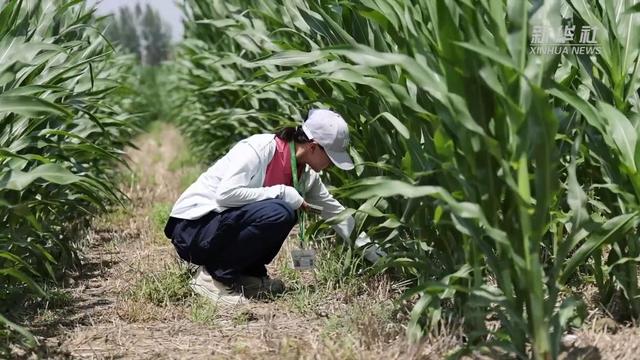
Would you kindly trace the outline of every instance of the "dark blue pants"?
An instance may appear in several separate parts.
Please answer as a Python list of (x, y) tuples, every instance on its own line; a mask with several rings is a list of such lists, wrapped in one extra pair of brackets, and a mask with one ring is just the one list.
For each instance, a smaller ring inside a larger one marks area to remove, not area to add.
[(165, 235), (170, 238), (180, 258), (197, 265), (202, 265), (217, 280), (227, 284), (232, 283), (234, 277), (240, 275), (267, 276), (266, 265), (274, 259), (297, 219), (295, 211), (282, 200), (270, 199), (227, 210), (221, 213), (211, 212), (197, 219), (191, 220), (170, 217), (165, 227)]

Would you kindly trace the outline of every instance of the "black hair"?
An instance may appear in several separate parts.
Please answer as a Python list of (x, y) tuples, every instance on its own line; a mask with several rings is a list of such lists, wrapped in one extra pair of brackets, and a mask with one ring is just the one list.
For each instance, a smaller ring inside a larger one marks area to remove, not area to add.
[(277, 137), (287, 142), (293, 141), (296, 143), (307, 143), (311, 141), (304, 132), (301, 125), (296, 127), (287, 127), (279, 129), (276, 133)]

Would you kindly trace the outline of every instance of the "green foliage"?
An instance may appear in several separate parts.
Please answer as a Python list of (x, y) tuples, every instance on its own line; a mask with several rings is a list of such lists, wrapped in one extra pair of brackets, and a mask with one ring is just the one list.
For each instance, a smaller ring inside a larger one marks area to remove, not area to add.
[(163, 21), (158, 11), (153, 8), (151, 4), (147, 4), (143, 10), (138, 2), (133, 10), (128, 6), (123, 6), (119, 8), (117, 14), (113, 14), (107, 27), (106, 35), (113, 42), (127, 52), (135, 55), (138, 60), (143, 64), (153, 67), (159, 66), (162, 62), (168, 60), (170, 56), (171, 38), (171, 27), (167, 23)]
[(156, 231), (162, 234), (164, 229), (164, 227), (171, 212), (172, 204), (168, 203), (157, 203), (152, 206), (150, 217), (153, 225)]
[(139, 122), (139, 126), (148, 130), (155, 120), (166, 121), (172, 119), (178, 110), (173, 104), (173, 97), (171, 94), (171, 84), (175, 78), (171, 72), (171, 65), (164, 64), (156, 67), (152, 67), (140, 65), (133, 66), (128, 70), (129, 79), (125, 87), (121, 88), (122, 95), (127, 96), (126, 109), (138, 115)]
[[(637, 138), (640, 118), (640, 37), (635, 30), (640, 21), (630, 0), (614, 2), (554, 1), (371, 1), (367, 0), (329, 1), (280, 0), (267, 2), (244, 0), (220, 1), (187, 0), (186, 38), (178, 52), (178, 75), (183, 87), (181, 124), (197, 151), (214, 160), (239, 139), (303, 118), (308, 107), (321, 106), (335, 108), (349, 123), (356, 166), (355, 175), (331, 170), (327, 177), (358, 219), (355, 234), (365, 229), (390, 255), (381, 266), (397, 270), (414, 281), (406, 296), (418, 296), (407, 331), (414, 340), (439, 324), (446, 311), (464, 317), (470, 347), (481, 344), (498, 345), (520, 357), (555, 358), (559, 353), (561, 335), (580, 308), (579, 299), (560, 296), (580, 269), (594, 275), (605, 306), (618, 293), (627, 318), (640, 317), (637, 277), (639, 173)], [(536, 25), (557, 29), (562, 25), (576, 25), (576, 34), (587, 25), (596, 29), (600, 55), (569, 54), (535, 55), (529, 49), (531, 30)], [(493, 331), (484, 325), (487, 315), (496, 314), (502, 325)]]
[(134, 54), (137, 60), (141, 62), (142, 56), (142, 47), (137, 27), (136, 17), (129, 7), (123, 6), (118, 9), (118, 15), (114, 14), (105, 34), (112, 42), (120, 46), (129, 53)]
[(191, 321), (202, 324), (207, 325), (215, 325), (215, 321), (217, 317), (218, 311), (218, 307), (209, 299), (199, 296), (193, 299), (190, 310), (190, 315)]
[(147, 301), (158, 306), (165, 306), (179, 302), (189, 297), (192, 293), (189, 285), (190, 275), (187, 267), (181, 264), (172, 264), (167, 266), (161, 271), (154, 273), (145, 274), (130, 291), (129, 295), (131, 299)]
[(334, 296), (336, 292), (340, 292), (346, 298), (353, 298), (363, 292), (368, 279), (362, 276), (358, 269), (362, 268), (361, 259), (355, 259), (351, 256), (347, 244), (335, 244), (324, 239), (319, 239), (314, 246), (317, 250), (316, 265), (312, 271), (314, 280), (312, 284), (305, 283), (299, 270), (294, 270), (288, 262), (282, 263), (278, 270), (278, 276), (287, 284), (288, 290), (282, 299), (300, 314), (314, 314), (321, 306), (325, 304), (328, 297)]
[(3, 225), (0, 231), (0, 312), (8, 315), (0, 317), (0, 326), (25, 334), (22, 329), (9, 320), (11, 309), (30, 295), (48, 297), (42, 284), (56, 279), (77, 260), (74, 241), (85, 227), (89, 218), (110, 205), (120, 204), (125, 197), (117, 191), (113, 183), (115, 165), (119, 162), (122, 151), (137, 130), (136, 117), (128, 113), (128, 102), (120, 87), (129, 80), (127, 74), (132, 64), (132, 57), (115, 57), (109, 44), (96, 29), (99, 25), (93, 9), (80, 2), (9, 0), (0, 5), (0, 121), (0, 220)]
[(70, 305), (73, 300), (73, 296), (67, 291), (66, 291), (60, 289), (56, 289), (48, 291), (48, 296), (45, 300), (43, 306), (38, 307), (43, 307), (49, 309), (57, 309), (65, 307)]
[(169, 25), (164, 22), (160, 16), (159, 12), (155, 10), (150, 4), (147, 4), (141, 20), (141, 34), (145, 44), (144, 50), (145, 56), (145, 63), (148, 65), (155, 66), (159, 65), (162, 61), (169, 58), (171, 35), (171, 30)]
[(134, 112), (139, 113), (144, 120), (141, 124), (144, 128), (155, 120), (171, 120), (175, 115), (171, 112), (178, 109), (172, 105), (171, 87), (175, 83), (171, 65), (165, 61), (170, 58), (171, 42), (171, 27), (163, 21), (158, 12), (149, 4), (143, 9), (137, 3), (134, 11), (126, 5), (118, 9), (118, 13), (109, 18), (105, 27), (105, 35), (116, 47), (118, 52), (129, 53), (134, 55), (139, 64), (131, 69), (129, 73), (131, 77), (127, 88), (123, 89), (129, 96), (129, 109)]
[(352, 256), (350, 247), (346, 244), (335, 244), (324, 241), (320, 241), (317, 247), (322, 256), (318, 256), (314, 274), (318, 285), (330, 289), (342, 287), (353, 287), (364, 280), (358, 276), (359, 271), (362, 267), (362, 260)]

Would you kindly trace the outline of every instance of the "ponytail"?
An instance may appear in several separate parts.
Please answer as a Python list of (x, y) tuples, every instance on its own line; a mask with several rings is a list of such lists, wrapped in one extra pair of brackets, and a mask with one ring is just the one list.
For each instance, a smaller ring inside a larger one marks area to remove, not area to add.
[(276, 134), (277, 137), (287, 142), (293, 141), (296, 143), (307, 143), (311, 141), (307, 136), (302, 129), (302, 126), (295, 127), (289, 127), (283, 128), (277, 131)]

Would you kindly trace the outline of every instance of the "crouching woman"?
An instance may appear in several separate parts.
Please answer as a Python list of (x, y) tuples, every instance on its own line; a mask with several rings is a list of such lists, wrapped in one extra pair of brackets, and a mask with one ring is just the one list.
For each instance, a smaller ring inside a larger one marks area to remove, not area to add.
[[(195, 291), (216, 301), (235, 304), (250, 298), (279, 294), (285, 290), (284, 282), (269, 277), (265, 266), (273, 260), (297, 220), (296, 210), (311, 211), (310, 203), (322, 207), (320, 217), (327, 219), (341, 212), (344, 208), (327, 190), (317, 173), (332, 165), (344, 170), (351, 170), (354, 166), (348, 152), (349, 136), (347, 124), (339, 114), (328, 110), (312, 110), (304, 124), (295, 128), (287, 128), (276, 134), (253, 135), (241, 141), (198, 178), (179, 198), (173, 208), (165, 228), (165, 235), (170, 238), (180, 258), (201, 267), (191, 285)], [(354, 226), (353, 217), (333, 227), (343, 239), (348, 239)]]

